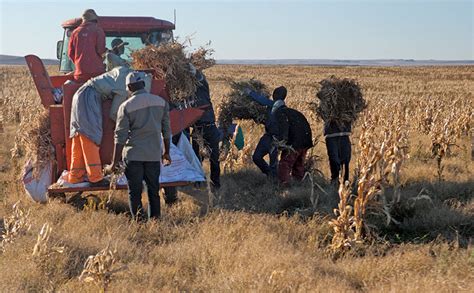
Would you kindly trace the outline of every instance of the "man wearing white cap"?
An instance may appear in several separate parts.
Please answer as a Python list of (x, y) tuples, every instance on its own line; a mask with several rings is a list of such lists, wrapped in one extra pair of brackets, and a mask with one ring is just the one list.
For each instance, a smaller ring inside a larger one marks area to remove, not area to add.
[[(133, 71), (126, 78), (127, 87), (132, 96), (119, 107), (115, 133), (115, 146), (112, 164), (105, 168), (105, 173), (110, 173), (115, 170), (122, 155), (125, 166), (125, 173), (128, 183), (130, 211), (134, 219), (140, 219), (143, 214), (141, 197), (143, 180), (147, 184), (148, 196), (148, 218), (159, 218), (161, 214), (160, 208), (159, 187), (160, 163), (162, 159), (165, 166), (171, 164), (170, 151), (170, 144), (171, 132), (169, 116), (169, 103), (161, 97), (148, 93), (145, 89), (145, 76), (143, 72)], [(162, 149), (162, 136), (164, 143), (164, 153)]]
[(80, 82), (86, 82), (89, 78), (97, 76), (105, 72), (105, 67), (103, 63), (103, 56), (106, 51), (105, 40), (105, 34), (102, 28), (98, 24), (98, 17), (93, 9), (86, 9), (82, 15), (82, 24), (72, 32), (68, 46), (68, 55), (74, 64), (75, 68), (74, 75), (75, 79)]

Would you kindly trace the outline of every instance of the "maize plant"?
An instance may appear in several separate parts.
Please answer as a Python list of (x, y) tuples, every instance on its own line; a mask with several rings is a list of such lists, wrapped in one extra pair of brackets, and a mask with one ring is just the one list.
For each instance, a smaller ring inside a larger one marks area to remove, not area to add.
[(55, 252), (62, 253), (64, 252), (64, 247), (50, 247), (49, 243), (50, 235), (51, 237), (52, 228), (48, 223), (44, 223), (37, 237), (37, 241), (34, 247), (32, 255), (36, 257), (44, 257), (50, 255), (51, 252)]
[(418, 124), (418, 130), (425, 134), (429, 135), (431, 142), (430, 148), (432, 155), (436, 160), (437, 166), (437, 180), (442, 182), (444, 167), (442, 163), (445, 157), (450, 154), (451, 148), (456, 145), (456, 141), (464, 135), (468, 135), (471, 128), (472, 119), (474, 116), (472, 102), (468, 100), (458, 98), (452, 101), (434, 100), (423, 103), (426, 109), (423, 117)]
[(84, 265), (84, 268), (79, 278), (82, 281), (87, 282), (93, 282), (97, 285), (104, 291), (105, 291), (111, 281), (111, 277), (114, 271), (112, 269), (117, 260), (116, 255), (117, 251), (110, 248), (110, 242), (104, 249), (95, 255), (92, 255), (88, 257)]
[(2, 250), (5, 249), (6, 244), (14, 242), (15, 238), (26, 233), (31, 228), (30, 219), (30, 210), (26, 210), (21, 207), (19, 201), (13, 205), (13, 209), (12, 214), (8, 217), (4, 219), (4, 231), (2, 236), (2, 240), (1, 244)]
[(332, 228), (334, 233), (330, 247), (332, 251), (340, 254), (345, 252), (351, 248), (356, 240), (354, 229), (354, 225), (353, 208), (349, 203), (351, 195), (350, 185), (348, 181), (344, 182), (340, 179), (341, 180), (338, 193), (340, 200), (337, 209), (334, 209), (335, 219), (329, 221), (329, 224)]

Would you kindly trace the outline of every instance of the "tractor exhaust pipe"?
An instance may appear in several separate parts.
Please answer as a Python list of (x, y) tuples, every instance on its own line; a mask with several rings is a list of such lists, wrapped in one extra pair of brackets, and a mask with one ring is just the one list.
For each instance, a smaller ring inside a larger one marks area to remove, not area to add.
[(174, 9), (174, 24), (176, 28), (176, 9)]

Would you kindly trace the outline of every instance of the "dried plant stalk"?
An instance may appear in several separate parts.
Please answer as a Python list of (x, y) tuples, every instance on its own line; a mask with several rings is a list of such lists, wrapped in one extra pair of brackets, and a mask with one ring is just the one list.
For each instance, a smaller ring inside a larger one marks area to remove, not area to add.
[(359, 85), (356, 81), (349, 79), (340, 79), (332, 75), (330, 78), (320, 81), (321, 87), (316, 96), (319, 101), (317, 108), (315, 109), (318, 116), (325, 122), (334, 122), (342, 124), (347, 123), (351, 123), (357, 120), (359, 114), (367, 107), (367, 103), (363, 97), (361, 89)]
[(340, 200), (338, 204), (338, 208), (333, 210), (336, 217), (336, 219), (329, 221), (329, 225), (333, 228), (334, 233), (330, 247), (332, 251), (339, 254), (343, 253), (352, 247), (355, 240), (355, 233), (353, 229), (354, 223), (353, 213), (353, 209), (349, 202), (351, 195), (350, 185), (348, 181), (344, 182), (341, 181), (338, 192)]
[(3, 251), (6, 245), (14, 242), (15, 238), (27, 232), (31, 228), (30, 217), (29, 219), (30, 214), (30, 210), (26, 210), (22, 208), (18, 200), (13, 206), (12, 214), (6, 218), (4, 218), (4, 231), (2, 236), (1, 247)]
[(112, 269), (117, 260), (116, 255), (117, 251), (110, 248), (110, 243), (104, 249), (95, 255), (89, 256), (84, 265), (84, 268), (79, 278), (81, 281), (88, 282), (93, 282), (100, 286), (105, 292), (105, 290), (110, 282), (113, 271)]
[(268, 97), (269, 93), (267, 88), (261, 81), (254, 79), (249, 80), (235, 81), (230, 82), (231, 91), (220, 105), (220, 110), (218, 120), (220, 126), (226, 129), (231, 125), (233, 119), (246, 120), (252, 120), (259, 124), (265, 123), (266, 116), (268, 112), (267, 107), (259, 104), (250, 97), (244, 94), (243, 93), (243, 89), (248, 88), (260, 94)]
[(33, 172), (33, 177), (38, 178), (39, 172), (45, 165), (50, 163), (55, 160), (54, 151), (50, 130), (50, 123), (49, 112), (45, 109), (38, 115), (34, 116), (32, 120), (29, 121), (25, 120), (21, 121), (16, 137), (15, 146), (12, 152), (12, 157), (17, 157), (24, 156), (32, 160)]
[(205, 47), (201, 47), (191, 53), (190, 57), (190, 61), (196, 68), (197, 69), (202, 71), (215, 65), (216, 61), (211, 56), (214, 52), (214, 50), (210, 48)]
[(197, 87), (197, 78), (191, 73), (189, 65), (190, 61), (186, 56), (183, 45), (177, 42), (173, 42), (158, 46), (150, 45), (135, 51), (131, 55), (133, 60), (132, 65), (135, 69), (153, 69), (155, 78), (160, 79), (165, 79), (167, 88), (172, 102), (181, 102), (195, 94)]
[(172, 42), (170, 43), (162, 44), (158, 46), (150, 45), (135, 51), (131, 55), (133, 60), (132, 65), (135, 69), (154, 69), (154, 78), (161, 79), (165, 79), (167, 88), (172, 102), (179, 103), (184, 101), (195, 94), (197, 88), (198, 82), (190, 67), (190, 62), (196, 69), (201, 70), (211, 67), (215, 64), (215, 60), (210, 57), (214, 51), (213, 49), (202, 47), (187, 56), (184, 45), (178, 42)]

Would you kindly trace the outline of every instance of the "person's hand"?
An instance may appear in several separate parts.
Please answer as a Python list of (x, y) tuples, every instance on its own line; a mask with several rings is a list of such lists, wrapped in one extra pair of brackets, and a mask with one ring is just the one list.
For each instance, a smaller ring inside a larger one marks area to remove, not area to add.
[(111, 165), (107, 165), (104, 167), (104, 171), (105, 175), (108, 175), (114, 173), (114, 172), (116, 169), (116, 165), (114, 164), (109, 164)]
[(171, 162), (171, 158), (169, 154), (170, 153), (164, 153), (162, 156), (162, 162), (164, 166), (168, 166), (170, 165), (172, 161)]

